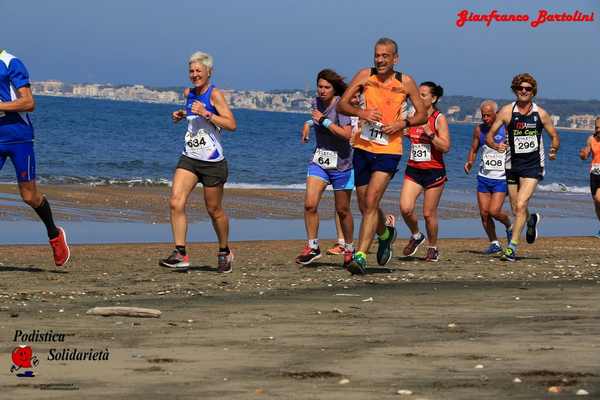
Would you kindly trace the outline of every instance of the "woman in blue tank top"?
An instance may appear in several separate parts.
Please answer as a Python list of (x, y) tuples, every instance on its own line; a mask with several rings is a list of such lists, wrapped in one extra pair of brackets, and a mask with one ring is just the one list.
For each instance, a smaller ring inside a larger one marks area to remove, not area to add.
[(236, 130), (236, 122), (222, 92), (210, 84), (213, 60), (211, 56), (201, 52), (193, 53), (189, 61), (189, 78), (194, 87), (184, 90), (185, 108), (172, 112), (172, 118), (175, 123), (187, 118), (188, 125), (184, 141), (184, 149), (175, 171), (170, 199), (170, 212), (172, 229), (176, 248), (169, 257), (160, 260), (159, 264), (166, 267), (186, 270), (190, 264), (186, 248), (187, 220), (185, 209), (189, 196), (198, 183), (202, 183), (206, 208), (211, 219), (219, 241), (218, 262), (218, 272), (227, 273), (232, 271), (233, 254), (228, 245), (229, 220), (222, 207), (224, 185), (228, 176), (228, 169), (220, 139), (222, 129), (232, 131)]

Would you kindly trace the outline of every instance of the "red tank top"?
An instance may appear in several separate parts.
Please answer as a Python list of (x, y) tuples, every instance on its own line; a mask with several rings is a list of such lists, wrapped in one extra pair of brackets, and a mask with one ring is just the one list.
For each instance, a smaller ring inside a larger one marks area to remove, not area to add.
[[(407, 135), (411, 142), (410, 156), (407, 165), (418, 169), (444, 169), (443, 153), (435, 148), (430, 137), (425, 132), (425, 125), (410, 127)], [(436, 137), (439, 133), (435, 126), (438, 115), (441, 115), (439, 111), (435, 111), (428, 118), (427, 124)]]

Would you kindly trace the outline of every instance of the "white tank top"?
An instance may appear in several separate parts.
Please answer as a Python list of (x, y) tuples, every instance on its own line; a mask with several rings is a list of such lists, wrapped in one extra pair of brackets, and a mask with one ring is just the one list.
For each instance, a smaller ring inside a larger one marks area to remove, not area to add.
[[(485, 144), (485, 139), (490, 127), (482, 124), (480, 126), (480, 141), (482, 150), (479, 171), (478, 175), (490, 179), (504, 180), (505, 178), (506, 153), (501, 153), (491, 148)], [(497, 144), (506, 142), (506, 130), (502, 125), (494, 137), (494, 142)]]
[(217, 162), (224, 159), (223, 149), (220, 140), (221, 134), (221, 130), (211, 122), (200, 116), (193, 115), (187, 117), (188, 122), (188, 126), (185, 138), (185, 148), (182, 154), (193, 159), (210, 162)]

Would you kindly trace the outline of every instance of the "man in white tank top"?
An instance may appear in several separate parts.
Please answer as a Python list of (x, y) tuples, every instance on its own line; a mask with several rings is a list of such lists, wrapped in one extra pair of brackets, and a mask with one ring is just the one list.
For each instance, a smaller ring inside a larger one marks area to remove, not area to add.
[[(505, 154), (495, 150), (485, 144), (486, 135), (495, 120), (498, 107), (496, 102), (489, 100), (485, 100), (480, 107), (483, 123), (474, 127), (471, 145), (464, 168), (465, 172), (469, 174), (476, 160), (479, 149), (482, 149), (481, 158), (477, 180), (477, 199), (482, 223), (490, 243), (484, 254), (495, 254), (503, 250), (497, 238), (494, 219), (502, 223), (506, 227), (507, 241), (511, 240), (512, 230), (510, 220), (502, 209), (507, 192), (507, 185), (505, 175)], [(496, 143), (504, 142), (507, 134), (502, 126), (494, 137)]]

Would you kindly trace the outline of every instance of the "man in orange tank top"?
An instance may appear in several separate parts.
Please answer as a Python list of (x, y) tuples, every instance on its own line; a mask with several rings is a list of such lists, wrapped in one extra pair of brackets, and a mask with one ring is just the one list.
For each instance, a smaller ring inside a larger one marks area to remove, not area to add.
[[(353, 274), (366, 274), (366, 254), (376, 231), (378, 236), (377, 263), (384, 266), (392, 257), (392, 245), (396, 235), (395, 226), (385, 226), (385, 216), (379, 205), (389, 183), (397, 171), (402, 154), (402, 131), (412, 125), (421, 125), (427, 121), (426, 111), (420, 98), (417, 87), (412, 77), (394, 70), (399, 58), (395, 41), (388, 38), (381, 38), (375, 43), (374, 60), (375, 68), (363, 68), (355, 76), (338, 104), (338, 110), (343, 114), (360, 117), (361, 130), (354, 136), (354, 150), (353, 161), (355, 181), (359, 206), (363, 218), (361, 225), (358, 247), (352, 261), (347, 268)], [(363, 90), (364, 108), (358, 108), (351, 105), (351, 99), (359, 90)], [(407, 118), (406, 107), (406, 97), (410, 99), (416, 111), (412, 117)]]
[[(580, 159), (585, 160), (592, 156), (592, 163), (590, 169), (590, 187), (591, 193), (594, 203), (596, 213), (600, 222), (600, 117), (595, 118), (595, 129), (594, 134), (588, 137), (585, 147), (580, 150)], [(595, 237), (600, 238), (600, 229)]]

